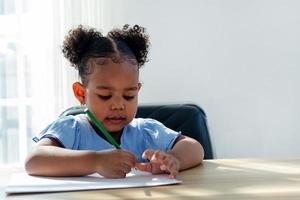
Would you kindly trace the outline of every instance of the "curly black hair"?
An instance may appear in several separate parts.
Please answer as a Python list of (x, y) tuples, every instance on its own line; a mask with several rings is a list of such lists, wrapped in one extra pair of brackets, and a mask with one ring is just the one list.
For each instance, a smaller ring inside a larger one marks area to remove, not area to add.
[(86, 83), (86, 78), (90, 71), (88, 64), (89, 58), (105, 57), (114, 59), (116, 55), (121, 55), (127, 57), (134, 58), (139, 68), (145, 64), (148, 61), (147, 58), (150, 43), (149, 40), (149, 36), (145, 33), (145, 29), (139, 25), (135, 25), (132, 27), (127, 24), (121, 29), (114, 29), (109, 32), (107, 36), (103, 36), (102, 33), (93, 28), (86, 28), (81, 25), (74, 29), (70, 30), (63, 43), (62, 51), (65, 58), (69, 60), (72, 66), (79, 71), (79, 75), (83, 83)]

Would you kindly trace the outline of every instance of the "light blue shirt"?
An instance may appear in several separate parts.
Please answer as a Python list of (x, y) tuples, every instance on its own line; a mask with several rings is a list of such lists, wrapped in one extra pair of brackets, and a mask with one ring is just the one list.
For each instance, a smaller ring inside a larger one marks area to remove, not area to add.
[[(103, 150), (114, 149), (115, 147), (98, 135), (88, 121), (86, 114), (82, 114), (74, 116), (67, 116), (59, 118), (44, 129), (38, 137), (33, 138), (34, 142), (46, 138), (53, 138), (60, 142), (62, 146), (68, 149), (79, 150), (90, 150), (99, 151)], [(145, 119), (141, 118), (136, 118), (124, 128), (121, 136), (120, 143), (121, 149), (130, 151), (130, 152), (134, 153), (138, 162), (146, 162), (146, 160), (142, 159), (142, 153), (147, 149), (167, 151), (171, 150), (176, 139), (181, 134), (166, 127), (161, 123), (156, 120), (148, 118)]]

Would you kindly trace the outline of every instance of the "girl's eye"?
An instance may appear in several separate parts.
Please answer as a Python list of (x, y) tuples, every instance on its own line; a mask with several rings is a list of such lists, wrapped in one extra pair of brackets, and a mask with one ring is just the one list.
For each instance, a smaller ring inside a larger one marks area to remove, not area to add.
[(134, 99), (135, 96), (123, 96), (125, 100), (131, 101), (130, 100)]
[(98, 95), (99, 98), (103, 100), (108, 100), (113, 96), (109, 95), (107, 96), (99, 95)]

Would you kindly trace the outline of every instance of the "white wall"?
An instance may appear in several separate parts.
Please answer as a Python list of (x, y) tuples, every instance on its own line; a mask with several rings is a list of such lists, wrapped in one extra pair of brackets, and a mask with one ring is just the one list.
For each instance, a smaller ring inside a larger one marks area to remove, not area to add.
[(141, 80), (145, 84), (140, 94), (140, 103), (166, 103), (193, 102), (199, 105), (206, 111), (215, 155), (218, 158), (255, 157), (265, 157), (270, 158), (291, 157), (300, 156), (300, 18), (300, 1), (282, 0), (216, 0), (210, 1), (184, 0), (166, 0), (162, 1), (136, 0), (104, 0), (104, 30), (127, 23), (132, 24), (139, 24), (146, 27), (151, 38), (150, 61), (141, 72)]

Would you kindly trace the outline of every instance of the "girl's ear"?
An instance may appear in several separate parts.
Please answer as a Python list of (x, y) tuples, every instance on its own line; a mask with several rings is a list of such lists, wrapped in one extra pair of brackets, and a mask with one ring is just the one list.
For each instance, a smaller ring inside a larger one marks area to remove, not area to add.
[(138, 83), (138, 92), (141, 88), (142, 84), (140, 83)]
[(73, 91), (74, 95), (78, 101), (79, 101), (81, 105), (84, 105), (85, 103), (85, 93), (84, 88), (81, 83), (77, 82), (75, 82), (74, 84), (73, 82), (72, 88), (73, 86)]

